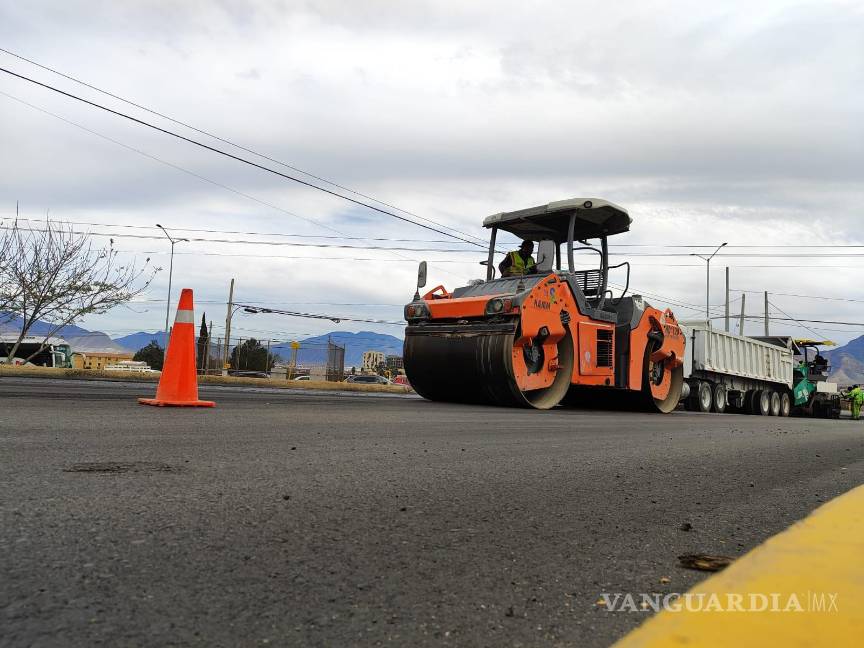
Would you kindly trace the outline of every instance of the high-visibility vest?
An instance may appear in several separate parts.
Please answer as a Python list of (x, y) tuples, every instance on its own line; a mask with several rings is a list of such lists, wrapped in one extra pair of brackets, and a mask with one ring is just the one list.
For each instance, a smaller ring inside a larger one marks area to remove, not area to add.
[(508, 254), (511, 260), (511, 265), (505, 270), (505, 276), (516, 276), (526, 274), (526, 271), (532, 268), (536, 265), (533, 257), (528, 257), (527, 263), (518, 251), (513, 251)]

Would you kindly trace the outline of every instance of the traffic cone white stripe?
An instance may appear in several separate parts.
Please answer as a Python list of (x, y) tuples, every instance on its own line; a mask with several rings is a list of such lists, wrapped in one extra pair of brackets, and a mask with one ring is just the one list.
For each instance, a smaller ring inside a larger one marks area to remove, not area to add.
[(192, 310), (177, 310), (175, 320), (175, 324), (194, 324), (194, 314)]

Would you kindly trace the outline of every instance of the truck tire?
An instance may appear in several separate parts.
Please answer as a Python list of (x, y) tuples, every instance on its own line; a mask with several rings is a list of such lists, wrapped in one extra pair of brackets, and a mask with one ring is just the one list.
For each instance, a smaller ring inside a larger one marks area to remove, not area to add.
[(775, 391), (770, 391), (770, 416), (779, 416), (781, 407), (781, 399), (779, 394)]
[(712, 409), (714, 412), (722, 414), (726, 411), (727, 402), (727, 398), (725, 385), (719, 383), (713, 386), (713, 398)]
[(698, 411), (703, 412), (709, 412), (712, 410), (713, 398), (713, 391), (711, 383), (704, 381), (700, 381), (697, 392), (697, 401)]
[(753, 400), (754, 410), (754, 414), (765, 416), (770, 415), (770, 390), (757, 390), (754, 394)]
[(780, 396), (780, 411), (779, 415), (782, 417), (789, 417), (791, 410), (791, 400), (790, 396), (788, 392), (783, 392)]
[(748, 390), (745, 395), (744, 400), (744, 405), (743, 409), (744, 413), (749, 414), (758, 414), (758, 408), (756, 404), (756, 398), (758, 394), (758, 390)]

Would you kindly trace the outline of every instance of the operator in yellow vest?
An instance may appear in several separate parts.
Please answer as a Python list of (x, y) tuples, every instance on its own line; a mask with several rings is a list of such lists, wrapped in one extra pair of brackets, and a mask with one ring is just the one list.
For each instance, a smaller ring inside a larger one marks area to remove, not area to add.
[(536, 263), (532, 255), (534, 247), (533, 241), (528, 240), (524, 240), (520, 246), (519, 250), (510, 252), (499, 265), (499, 269), (502, 277), (519, 276), (529, 274), (534, 274), (537, 272)]

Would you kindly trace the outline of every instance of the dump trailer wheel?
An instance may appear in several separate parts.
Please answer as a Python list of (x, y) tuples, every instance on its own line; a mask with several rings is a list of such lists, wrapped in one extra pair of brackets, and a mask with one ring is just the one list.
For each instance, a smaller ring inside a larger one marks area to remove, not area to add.
[(779, 416), (781, 408), (781, 399), (779, 394), (775, 391), (771, 391), (770, 396), (770, 416)]
[(758, 390), (754, 395), (754, 406), (755, 410), (754, 413), (759, 415), (766, 416), (770, 414), (770, 390)]
[(726, 410), (727, 404), (727, 397), (725, 385), (718, 383), (714, 386), (713, 393), (713, 401), (712, 408), (714, 412), (723, 414)]
[(788, 417), (791, 412), (791, 399), (788, 392), (783, 392), (780, 396), (780, 407), (779, 416), (784, 417)]
[[(650, 357), (653, 350), (653, 344), (647, 344), (643, 364), (643, 377), (642, 400), (648, 410), (663, 413), (669, 413), (675, 410), (680, 400), (684, 381), (683, 365), (670, 369), (665, 361), (657, 363), (651, 362)], [(702, 383), (696, 392), (700, 392)]]
[(749, 413), (755, 415), (760, 415), (760, 408), (761, 390), (757, 390), (753, 390), (749, 398)]
[(745, 397), (745, 409), (746, 413), (754, 415), (759, 414), (758, 403), (760, 394), (759, 390), (748, 390)]
[[(516, 336), (515, 327), (508, 329), (455, 327), (445, 330), (432, 328), (406, 331), (404, 362), (407, 377), (416, 392), (427, 400), (542, 409), (548, 409), (558, 404), (569, 390), (574, 363), (573, 342), (569, 330), (550, 351), (532, 350), (518, 369), (514, 365), (514, 343)], [(554, 377), (547, 387), (524, 391), (519, 388), (516, 372), (537, 370), (540, 362), (546, 363), (544, 368), (555, 365)]]
[(700, 381), (697, 392), (697, 399), (698, 411), (706, 413), (711, 411), (713, 400), (713, 392), (711, 384), (705, 381)]

